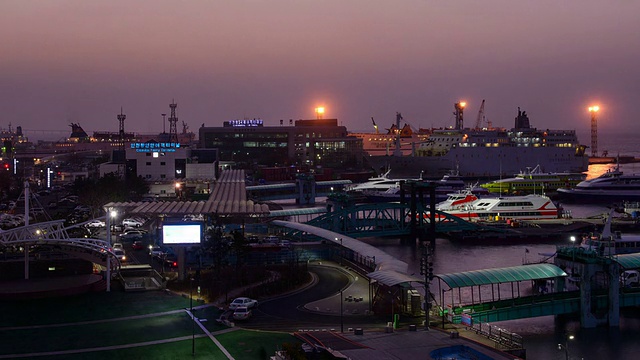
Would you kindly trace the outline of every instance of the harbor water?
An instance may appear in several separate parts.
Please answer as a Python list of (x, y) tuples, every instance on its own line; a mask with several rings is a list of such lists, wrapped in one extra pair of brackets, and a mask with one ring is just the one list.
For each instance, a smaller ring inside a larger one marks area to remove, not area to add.
[[(621, 312), (620, 326), (615, 328), (601, 327), (589, 329), (581, 329), (578, 317), (561, 319), (550, 316), (501, 322), (492, 324), (523, 336), (528, 359), (565, 359), (566, 353), (558, 348), (558, 344), (567, 345), (569, 359), (636, 359), (640, 353), (640, 343), (637, 335), (640, 331), (640, 311), (625, 310)], [(535, 262), (543, 258), (545, 254), (554, 253), (557, 246), (572, 246), (570, 239), (559, 237), (556, 241), (544, 243), (537, 242), (525, 243), (459, 243), (445, 239), (437, 239), (434, 266), (435, 273), (451, 273), (483, 269), (518, 266), (526, 262)], [(420, 274), (420, 250), (415, 247), (400, 244), (400, 242), (380, 239), (367, 239), (366, 241), (395, 257), (409, 263), (409, 273)], [(571, 211), (574, 217), (588, 217), (608, 213), (608, 208), (604, 205), (574, 204), (563, 204), (563, 207)], [(588, 178), (596, 177), (609, 169), (613, 169), (616, 164), (590, 165)], [(640, 163), (620, 164), (621, 171), (629, 173), (640, 173)], [(519, 289), (523, 296), (531, 294), (531, 288), (523, 284)], [(500, 289), (507, 299), (512, 291), (510, 286), (506, 285)], [(491, 299), (491, 288), (487, 287), (482, 294), (483, 298)], [(462, 292), (461, 297), (471, 299), (467, 289), (467, 293)], [(440, 291), (436, 285), (430, 290), (436, 294)], [(621, 154), (638, 156), (627, 151)], [(570, 335), (575, 338), (568, 340)]]

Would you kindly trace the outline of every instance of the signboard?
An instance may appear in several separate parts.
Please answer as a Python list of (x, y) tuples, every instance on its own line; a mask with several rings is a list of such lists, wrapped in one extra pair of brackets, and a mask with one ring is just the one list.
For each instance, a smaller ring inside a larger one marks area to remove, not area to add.
[(464, 313), (462, 314), (461, 315), (461, 324), (468, 326), (472, 326), (473, 324), (473, 320), (471, 316), (468, 314)]
[(202, 238), (202, 223), (181, 223), (177, 224), (164, 224), (162, 228), (162, 243), (165, 245), (200, 245)]
[(243, 119), (241, 120), (233, 120), (225, 121), (223, 124), (224, 127), (262, 127), (263, 125), (263, 120), (259, 119)]
[(131, 143), (129, 148), (137, 150), (135, 152), (174, 152), (181, 147), (180, 143), (176, 142), (160, 142), (158, 143), (150, 142), (148, 143)]

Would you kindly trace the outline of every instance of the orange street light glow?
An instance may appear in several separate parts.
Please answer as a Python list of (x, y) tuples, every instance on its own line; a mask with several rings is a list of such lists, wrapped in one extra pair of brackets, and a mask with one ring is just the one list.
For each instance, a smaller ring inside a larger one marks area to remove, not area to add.
[(592, 106), (588, 108), (589, 112), (598, 112), (599, 110), (599, 106), (595, 105), (597, 106)]
[(325, 110), (325, 108), (323, 107), (317, 107), (316, 110), (317, 113), (320, 114), (324, 114)]
[(466, 102), (462, 101), (460, 103), (460, 107), (464, 108), (466, 106)]

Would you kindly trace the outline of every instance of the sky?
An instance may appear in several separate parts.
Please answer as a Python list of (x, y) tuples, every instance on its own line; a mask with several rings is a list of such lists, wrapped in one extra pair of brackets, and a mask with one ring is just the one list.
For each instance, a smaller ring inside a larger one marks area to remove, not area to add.
[(1, 0), (0, 5), (0, 128), (21, 126), (29, 138), (68, 137), (71, 122), (80, 123), (86, 131), (118, 131), (117, 115), (122, 107), (126, 117), (124, 130), (149, 134), (170, 130), (160, 114), (168, 112), (172, 99), (177, 103), (178, 131), (184, 121), (194, 133), (201, 126), (221, 126), (224, 120), (261, 118), (268, 125), (279, 126), (279, 119), (314, 119), (316, 106), (326, 107), (325, 118), (335, 118), (350, 131), (373, 131), (372, 116), (381, 129), (390, 127), (398, 111), (413, 128), (454, 126), (454, 103), (466, 100), (465, 126), (475, 126), (480, 104), (485, 99), (485, 116), (494, 126), (512, 128), (518, 107), (527, 112), (533, 127), (575, 130), (587, 144), (591, 123), (587, 107), (599, 104), (598, 129), (601, 133), (638, 132), (640, 127), (634, 106), (640, 103), (640, 0), (531, 1), (493, 0), (474, 1), (408, 0), (201, 0), (124, 0), (96, 1), (74, 0)]

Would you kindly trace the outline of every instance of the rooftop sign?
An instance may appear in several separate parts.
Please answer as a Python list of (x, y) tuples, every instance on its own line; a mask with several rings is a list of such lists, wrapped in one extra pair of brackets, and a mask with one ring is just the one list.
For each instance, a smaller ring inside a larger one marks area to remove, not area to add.
[(172, 142), (162, 142), (158, 143), (150, 142), (148, 143), (131, 143), (129, 148), (137, 150), (135, 152), (174, 152), (181, 147), (180, 143)]
[(223, 124), (224, 127), (262, 127), (263, 125), (263, 120), (261, 119), (243, 119), (241, 120), (233, 120), (225, 121)]

